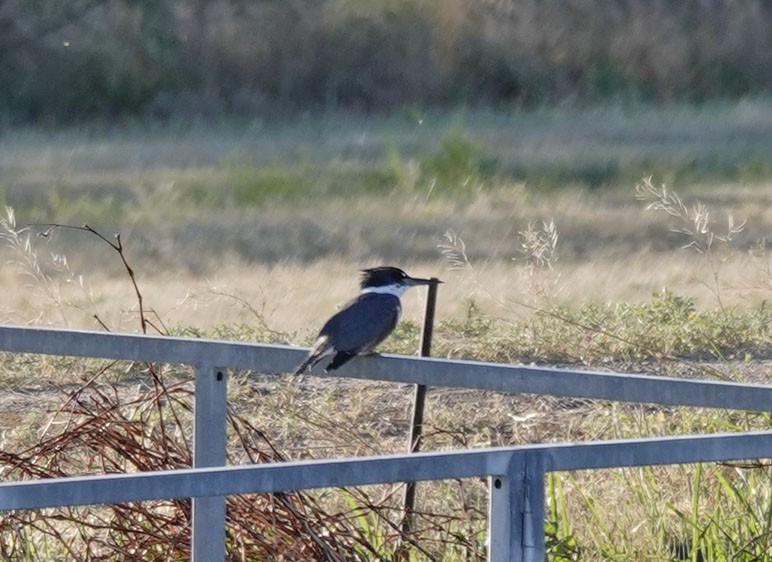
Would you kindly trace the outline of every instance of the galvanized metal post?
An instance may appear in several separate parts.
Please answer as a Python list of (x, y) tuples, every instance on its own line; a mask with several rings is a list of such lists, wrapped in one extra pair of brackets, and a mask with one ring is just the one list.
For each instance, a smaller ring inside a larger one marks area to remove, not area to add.
[(545, 536), (544, 532), (545, 510), (545, 478), (544, 457), (540, 454), (526, 453), (523, 507), (520, 511), (523, 523), (523, 549), (525, 562), (543, 562), (545, 558)]
[[(433, 325), (436, 306), (437, 288), (440, 281), (436, 278), (431, 278), (428, 288), (426, 305), (420, 343), (420, 356), (428, 358), (431, 354), (431, 347), (433, 331)], [(408, 446), (408, 453), (419, 452), (424, 418), (425, 402), (427, 387), (421, 384), (415, 384), (411, 428)], [(408, 534), (413, 526), (413, 512), (415, 505), (416, 482), (407, 482), (403, 503), (404, 514), (401, 527), (402, 534)]]
[[(194, 436), (193, 464), (194, 468), (225, 466), (226, 462), (227, 382), (227, 369), (205, 365), (197, 365), (195, 379)], [(216, 562), (225, 560), (226, 518), (226, 505), (224, 496), (192, 498), (191, 562)]]
[(545, 553), (544, 542), (544, 471), (541, 455), (525, 454), (513, 455), (507, 474), (489, 477), (488, 557), (488, 562), (543, 562)]

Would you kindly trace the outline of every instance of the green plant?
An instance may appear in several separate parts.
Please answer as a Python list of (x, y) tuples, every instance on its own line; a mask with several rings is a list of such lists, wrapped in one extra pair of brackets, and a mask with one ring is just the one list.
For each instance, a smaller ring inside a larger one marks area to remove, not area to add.
[(227, 184), (233, 195), (233, 203), (239, 207), (248, 206), (254, 206), (258, 207), (269, 201), (281, 201), (296, 200), (302, 196), (307, 195), (312, 186), (310, 179), (301, 165), (297, 167), (281, 164), (276, 164), (263, 166), (246, 162), (228, 162), (225, 167), (227, 178)]
[(470, 194), (474, 193), (482, 187), (482, 181), (492, 176), (495, 172), (498, 164), (496, 158), (484, 155), (481, 145), (478, 141), (471, 140), (461, 126), (455, 126), (448, 129), (443, 135), (438, 149), (421, 160), (420, 166), (426, 181), (430, 183), (432, 193), (449, 195)]
[(673, 506), (669, 506), (683, 524), (686, 540), (678, 541), (681, 551), (680, 559), (693, 561), (736, 560), (745, 562), (768, 560), (772, 543), (772, 509), (770, 505), (770, 469), (762, 463), (740, 464), (730, 463), (711, 468), (709, 472), (700, 465), (696, 465), (692, 486), (692, 502), (690, 511), (684, 511)]
[(551, 471), (547, 476), (547, 504), (548, 516), (545, 522), (545, 552), (550, 562), (574, 562), (580, 559), (580, 550), (576, 538), (572, 533), (570, 519), (567, 512), (567, 499), (565, 494), (562, 476)]

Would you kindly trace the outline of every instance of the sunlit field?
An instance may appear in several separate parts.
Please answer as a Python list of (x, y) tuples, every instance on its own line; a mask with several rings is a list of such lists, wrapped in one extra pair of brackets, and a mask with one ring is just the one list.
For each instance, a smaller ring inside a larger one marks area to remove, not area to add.
[[(416, 275), (441, 277), (434, 353), (446, 357), (547, 364), (770, 383), (772, 258), (767, 247), (772, 225), (772, 104), (761, 99), (696, 107), (558, 109), (506, 114), (471, 110), (442, 115), (414, 110), (376, 119), (332, 114), (279, 125), (260, 122), (40, 130), (11, 130), (0, 136), (0, 188), (6, 208), (1, 219), (0, 322), (16, 324), (138, 332), (140, 311), (132, 280), (113, 244), (117, 232), (153, 332), (307, 345), (326, 318), (357, 291), (358, 269), (381, 264), (397, 265)], [(710, 466), (560, 474), (548, 480), (548, 551), (550, 560), (669, 560), (673, 558), (716, 560), (770, 560), (770, 466)], [(435, 449), (768, 428), (770, 415), (628, 405), (432, 388), (429, 398), (426, 449)], [(251, 425), (241, 435), (262, 435), (285, 459), (398, 452), (404, 450), (412, 389), (403, 386), (306, 377), (301, 381), (252, 373), (232, 373), (229, 398), (232, 409)], [(132, 425), (113, 417), (144, 399), (158, 368), (170, 385), (153, 406), (170, 408), (189, 391), (190, 372), (181, 367), (97, 364), (89, 361), (6, 357), (0, 369), (2, 450), (40, 458), (62, 454), (51, 439), (72, 420), (111, 421), (110, 429)], [(485, 492), (483, 482), (450, 482), (420, 486), (421, 523), (411, 560), (484, 560)], [(374, 487), (352, 494), (322, 493), (292, 513), (337, 513), (341, 540), (362, 546), (362, 560), (391, 556), (400, 540), (393, 526), (399, 495), (393, 487)], [(415, 289), (405, 294), (403, 322), (381, 350), (415, 354), (425, 294)], [(36, 543), (25, 559), (42, 560), (61, 554), (65, 535), (20, 525), (5, 538), (9, 550)], [(234, 454), (233, 462), (248, 462), (250, 451)], [(73, 466), (91, 463), (74, 454)], [(697, 535), (699, 550), (687, 548)]]
[[(470, 299), (495, 316), (523, 315), (536, 296), (558, 303), (640, 301), (665, 288), (695, 298), (700, 305), (753, 305), (768, 297), (768, 263), (763, 245), (772, 227), (770, 149), (772, 109), (761, 101), (711, 107), (626, 110), (614, 107), (570, 112), (556, 110), (508, 115), (469, 111), (451, 115), (412, 113), (371, 120), (343, 116), (311, 119), (284, 126), (249, 123), (213, 126), (181, 125), (155, 130), (12, 131), (0, 138), (0, 181), (5, 203), (15, 209), (16, 229), (28, 227), (39, 264), (57, 287), (55, 296), (28, 277), (18, 251), (4, 244), (2, 283), (8, 288), (2, 311), (8, 321), (94, 326), (91, 313), (107, 314), (127, 330), (133, 297), (117, 255), (88, 233), (61, 229), (48, 232), (48, 223), (79, 226), (86, 223), (108, 236), (118, 232), (148, 303), (165, 322), (207, 329), (218, 323), (247, 320), (258, 307), (270, 325), (282, 331), (310, 330), (356, 289), (357, 269), (386, 262), (445, 279), (440, 299), (441, 318), (463, 316)], [(645, 177), (676, 192), (689, 209), (706, 204), (711, 233), (721, 238), (730, 216), (741, 229), (728, 244), (716, 241), (709, 256), (695, 251), (684, 220), (646, 209), (647, 203), (636, 199), (635, 186)], [(557, 239), (549, 259), (535, 272), (523, 233), (553, 220)], [(455, 268), (443, 252), (449, 236), (464, 244), (469, 263)], [(67, 269), (52, 264), (51, 253), (67, 257)], [(420, 295), (410, 295), (406, 304), (420, 306)]]

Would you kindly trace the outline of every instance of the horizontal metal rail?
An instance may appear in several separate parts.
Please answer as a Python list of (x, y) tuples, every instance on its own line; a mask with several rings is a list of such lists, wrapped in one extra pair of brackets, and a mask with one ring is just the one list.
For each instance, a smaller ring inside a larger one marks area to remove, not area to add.
[[(37, 328), (0, 326), (0, 351), (184, 364), (196, 367), (194, 468), (174, 471), (101, 475), (0, 483), (0, 510), (110, 503), (184, 497), (193, 498), (192, 560), (225, 560), (225, 495), (351, 486), (381, 483), (487, 476), (491, 479), (489, 510), (489, 561), (543, 562), (544, 474), (549, 471), (729, 460), (772, 457), (772, 431), (504, 448), (242, 466), (225, 467), (225, 440), (227, 373), (229, 367), (267, 373), (289, 373), (306, 357), (307, 349), (286, 346), (229, 342), (200, 339)], [(341, 368), (333, 376), (417, 384), (661, 404), (769, 411), (772, 400), (772, 386), (463, 361), (385, 355), (359, 358)]]
[(0, 510), (114, 503), (188, 497), (222, 496), (236, 494), (357, 486), (413, 480), (436, 480), (508, 474), (512, 460), (521, 457), (538, 457), (543, 471), (556, 471), (736, 460), (752, 458), (772, 458), (772, 432), (748, 432), (744, 433), (700, 435), (578, 443), (535, 445), (446, 452), (429, 452), (397, 455), (318, 460), (163, 471), (74, 477), (0, 483)]
[[(754, 411), (769, 411), (772, 403), (772, 386), (630, 374), (622, 374), (468, 361), (387, 355), (358, 358), (336, 371), (332, 376), (427, 385), (612, 400), (618, 401), (721, 408)], [(293, 371), (306, 355), (307, 349), (289, 346), (230, 342), (201, 339), (1, 326), (0, 331), (0, 351), (160, 362), (194, 365), (217, 365), (226, 368), (248, 369), (266, 373), (284, 373)]]

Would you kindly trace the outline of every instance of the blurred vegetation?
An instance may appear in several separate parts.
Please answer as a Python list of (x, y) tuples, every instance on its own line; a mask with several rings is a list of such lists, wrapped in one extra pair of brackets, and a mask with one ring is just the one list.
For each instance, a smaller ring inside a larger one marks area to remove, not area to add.
[[(459, 105), (521, 107), (609, 100), (626, 102), (679, 100), (689, 102), (769, 94), (772, 89), (772, 4), (763, 1), (691, 0), (685, 2), (620, 0), (592, 4), (578, 0), (511, 0), (506, 2), (406, 0), (276, 0), (72, 0), (65, 3), (41, 0), (5, 0), (0, 3), (0, 124), (65, 123), (86, 119), (208, 117), (227, 115), (272, 117), (324, 110), (384, 111), (398, 107), (446, 107)], [(600, 167), (594, 174), (610, 173)]]

